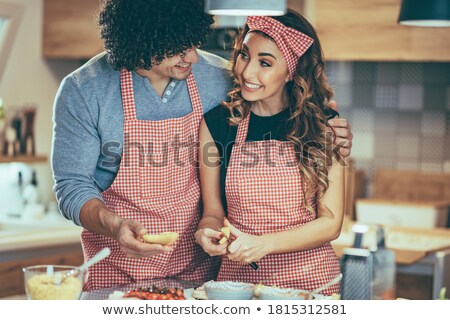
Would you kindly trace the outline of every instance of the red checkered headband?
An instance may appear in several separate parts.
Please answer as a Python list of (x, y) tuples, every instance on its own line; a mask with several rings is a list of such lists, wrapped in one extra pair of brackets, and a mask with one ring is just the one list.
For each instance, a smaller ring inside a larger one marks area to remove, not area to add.
[(295, 72), (298, 60), (307, 50), (312, 44), (314, 40), (308, 36), (297, 30), (286, 26), (280, 22), (272, 18), (265, 16), (249, 16), (246, 22), (249, 28), (249, 31), (260, 31), (268, 35), (274, 40), (286, 61), (290, 79), (291, 81)]

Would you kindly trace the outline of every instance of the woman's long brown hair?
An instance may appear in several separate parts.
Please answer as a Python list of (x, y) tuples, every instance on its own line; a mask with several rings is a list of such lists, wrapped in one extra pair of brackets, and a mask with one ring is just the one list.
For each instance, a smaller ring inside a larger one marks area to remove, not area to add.
[[(328, 84), (324, 69), (324, 61), (321, 46), (315, 30), (307, 20), (295, 11), (289, 10), (287, 14), (283, 16), (272, 17), (287, 26), (295, 29), (314, 39), (313, 43), (303, 56), (299, 58), (296, 71), (292, 80), (287, 83), (286, 90), (289, 100), (290, 115), (287, 125), (288, 129), (286, 138), (294, 144), (298, 166), (305, 183), (301, 184), (304, 189), (304, 204), (308, 210), (315, 211), (316, 200), (323, 196), (329, 185), (328, 176), (328, 168), (331, 164), (333, 156), (332, 139), (327, 127), (327, 121), (324, 111), (333, 95), (333, 91)], [(232, 57), (232, 72), (235, 80), (233, 87), (229, 94), (230, 100), (223, 103), (230, 111), (229, 125), (238, 125), (242, 119), (248, 115), (250, 111), (251, 104), (242, 98), (241, 89), (235, 69), (243, 41), (249, 29), (246, 25), (235, 41)], [(266, 34), (260, 33), (270, 39)]]

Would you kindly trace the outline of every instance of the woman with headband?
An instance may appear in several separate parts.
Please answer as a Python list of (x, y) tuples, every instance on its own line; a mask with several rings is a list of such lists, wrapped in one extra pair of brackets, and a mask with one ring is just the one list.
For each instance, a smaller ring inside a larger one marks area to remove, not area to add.
[[(340, 235), (343, 217), (344, 191), (344, 162), (332, 142), (332, 135), (326, 121), (337, 114), (327, 107), (333, 93), (327, 82), (320, 43), (312, 26), (300, 14), (290, 11), (282, 17), (248, 17), (246, 25), (237, 39), (232, 57), (234, 82), (229, 101), (205, 114), (200, 130), (200, 173), (204, 210), (195, 239), (210, 256), (225, 255), (217, 280), (240, 281), (308, 290), (316, 288), (336, 277), (340, 272), (339, 261), (329, 243)], [(218, 241), (224, 236), (219, 230), (223, 225), (231, 229), (230, 242)], [(333, 285), (323, 292), (326, 294), (338, 293), (340, 285)], [(256, 271), (248, 265), (255, 262), (260, 266)]]

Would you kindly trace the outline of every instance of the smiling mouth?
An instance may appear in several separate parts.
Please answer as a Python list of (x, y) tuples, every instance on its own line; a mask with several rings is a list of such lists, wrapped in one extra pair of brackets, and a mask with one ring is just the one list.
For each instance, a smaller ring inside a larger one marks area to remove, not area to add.
[(191, 64), (189, 63), (183, 63), (175, 65), (175, 67), (181, 70), (188, 70), (190, 68)]
[(244, 80), (244, 85), (245, 89), (253, 91), (260, 89), (263, 86), (255, 84), (245, 81)]

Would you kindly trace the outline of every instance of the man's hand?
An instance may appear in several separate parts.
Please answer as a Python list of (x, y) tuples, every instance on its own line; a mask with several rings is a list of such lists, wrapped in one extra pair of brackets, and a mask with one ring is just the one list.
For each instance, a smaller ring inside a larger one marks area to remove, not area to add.
[(83, 206), (80, 213), (80, 220), (83, 227), (89, 231), (109, 237), (116, 240), (122, 252), (129, 258), (139, 258), (153, 256), (161, 253), (174, 251), (171, 246), (165, 246), (158, 244), (154, 244), (144, 243), (142, 237), (147, 231), (142, 224), (133, 220), (124, 219), (109, 210), (105, 204), (98, 199), (94, 198), (86, 202)]
[[(341, 146), (340, 150), (340, 154), (344, 157), (348, 157), (351, 152), (353, 135), (351, 131), (351, 127), (347, 119), (343, 118), (335, 118), (328, 121), (328, 122), (332, 129), (334, 137), (334, 144)], [(332, 110), (338, 111), (337, 105), (335, 101), (330, 101), (329, 106)]]
[(122, 252), (129, 258), (138, 258), (147, 257), (173, 251), (173, 248), (170, 246), (165, 246), (158, 244), (154, 244), (144, 243), (141, 237), (147, 233), (146, 229), (139, 222), (132, 220), (122, 220), (119, 226), (117, 233), (115, 237)]

